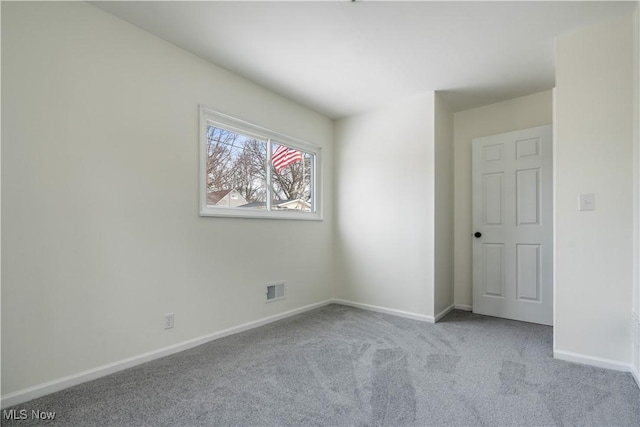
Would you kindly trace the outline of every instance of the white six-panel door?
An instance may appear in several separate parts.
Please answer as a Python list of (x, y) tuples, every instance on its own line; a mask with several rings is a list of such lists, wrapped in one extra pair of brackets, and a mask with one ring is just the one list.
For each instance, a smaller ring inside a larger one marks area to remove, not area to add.
[(473, 309), (475, 313), (549, 325), (553, 324), (552, 245), (553, 236), (552, 219), (552, 129), (550, 125), (474, 139), (472, 143), (473, 215)]

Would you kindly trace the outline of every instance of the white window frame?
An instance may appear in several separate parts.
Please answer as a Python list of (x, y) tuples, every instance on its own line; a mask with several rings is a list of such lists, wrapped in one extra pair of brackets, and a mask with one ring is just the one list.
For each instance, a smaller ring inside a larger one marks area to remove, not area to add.
[[(202, 105), (200, 106), (199, 139), (200, 164), (199, 177), (200, 184), (199, 193), (200, 216), (211, 217), (227, 217), (277, 219), (310, 220), (323, 220), (322, 203), (321, 173), (322, 169), (321, 154), (321, 147), (310, 143), (224, 114)], [(207, 142), (206, 138), (208, 126), (216, 126), (267, 142), (267, 156), (268, 160), (267, 175), (268, 196), (266, 202), (266, 210), (226, 207), (219, 207), (207, 205)], [(271, 142), (284, 145), (313, 155), (311, 183), (312, 205), (314, 212), (303, 212), (291, 210), (271, 210), (270, 188), (271, 184)]]

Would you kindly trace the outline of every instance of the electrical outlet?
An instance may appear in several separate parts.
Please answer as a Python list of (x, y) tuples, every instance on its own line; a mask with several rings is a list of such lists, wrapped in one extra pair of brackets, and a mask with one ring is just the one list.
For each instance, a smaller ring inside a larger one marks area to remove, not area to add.
[(170, 329), (174, 327), (174, 315), (173, 313), (169, 313), (164, 315), (164, 329)]

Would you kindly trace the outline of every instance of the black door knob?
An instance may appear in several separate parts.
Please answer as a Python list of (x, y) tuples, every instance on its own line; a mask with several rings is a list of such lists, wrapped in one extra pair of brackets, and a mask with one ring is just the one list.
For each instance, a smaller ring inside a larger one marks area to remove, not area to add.
[(482, 233), (480, 232), (475, 232), (474, 235), (476, 238), (480, 238), (482, 235)]

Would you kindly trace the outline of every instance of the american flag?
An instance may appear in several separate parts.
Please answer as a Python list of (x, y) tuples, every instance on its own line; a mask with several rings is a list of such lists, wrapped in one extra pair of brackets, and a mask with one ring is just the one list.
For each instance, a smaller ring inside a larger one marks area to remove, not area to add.
[(283, 169), (292, 164), (302, 160), (302, 154), (300, 151), (294, 150), (290, 148), (283, 145), (280, 145), (272, 155), (272, 162), (274, 167), (278, 173)]

